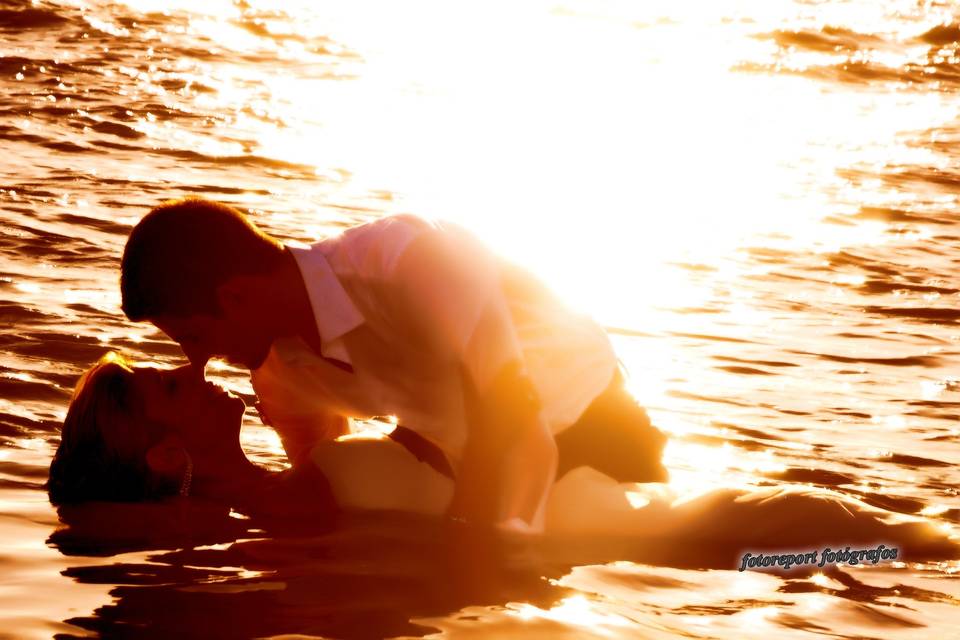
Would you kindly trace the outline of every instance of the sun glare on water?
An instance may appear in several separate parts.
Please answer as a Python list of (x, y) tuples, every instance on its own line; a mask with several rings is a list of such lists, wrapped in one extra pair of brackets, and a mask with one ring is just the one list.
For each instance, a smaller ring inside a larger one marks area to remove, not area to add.
[[(347, 168), (354, 187), (389, 191), (397, 196), (394, 208), (463, 222), (502, 252), (536, 271), (578, 309), (588, 310), (605, 323), (644, 329), (653, 307), (694, 308), (705, 294), (668, 263), (683, 262), (736, 271), (731, 255), (748, 241), (773, 232), (801, 247), (863, 241), (869, 229), (824, 227), (827, 195), (809, 184), (830, 184), (850, 152), (894, 144), (893, 140), (876, 139), (878, 120), (926, 121), (941, 107), (934, 97), (923, 107), (880, 112), (868, 97), (854, 99), (790, 77), (762, 81), (734, 69), (741, 61), (760, 55), (771, 44), (716, 28), (716, 22), (750, 14), (752, 21), (743, 33), (762, 31), (764, 16), (778, 15), (770, 3), (600, 3), (496, 2), (470, 8), (429, 0), (400, 4), (365, 1), (320, 10), (304, 2), (284, 9), (298, 19), (258, 22), (268, 32), (290, 35), (291, 39), (260, 39), (240, 25), (246, 9), (235, 3), (163, 3), (129, 0), (137, 9), (173, 11), (186, 6), (193, 12), (189, 29), (229, 48), (303, 61), (272, 72), (219, 62), (205, 71), (219, 93), (209, 99), (234, 112), (231, 126), (255, 137), (260, 155), (313, 166), (322, 175)], [(304, 50), (303, 40), (325, 36), (331, 41), (322, 53), (357, 52), (315, 78), (328, 57)], [(252, 1), (250, 11), (269, 8)], [(160, 138), (175, 132), (151, 131)]]
[[(577, 310), (588, 312), (607, 327), (656, 337), (670, 332), (714, 333), (719, 325), (748, 335), (778, 322), (757, 292), (737, 285), (742, 278), (762, 279), (772, 267), (743, 257), (750, 248), (818, 253), (892, 242), (888, 222), (827, 223), (887, 196), (875, 183), (859, 188), (839, 176), (849, 167), (895, 162), (936, 162), (931, 151), (904, 144), (897, 132), (932, 127), (954, 116), (936, 92), (897, 102), (838, 84), (827, 86), (796, 75), (750, 73), (740, 68), (745, 61), (775, 60), (776, 43), (755, 35), (776, 30), (790, 11), (807, 11), (788, 1), (696, 2), (491, 2), (469, 6), (425, 0), (399, 4), (367, 0), (322, 7), (303, 1), (276, 8), (266, 1), (194, 3), (127, 0), (139, 11), (190, 11), (186, 35), (209, 38), (225, 50), (277, 64), (244, 64), (236, 55), (182, 63), (182, 80), (207, 84), (215, 90), (195, 95), (223, 114), (216, 136), (184, 131), (146, 118), (136, 127), (155, 143), (229, 157), (244, 153), (309, 167), (333, 194), (374, 193), (383, 195), (372, 215), (407, 211), (457, 221), (472, 229), (503, 255), (532, 269)], [(637, 366), (641, 401), (664, 406), (667, 381), (689, 375), (692, 366), (663, 347), (617, 338), (617, 347), (627, 364), (656, 362), (655, 367)], [(732, 468), (749, 473), (777, 471), (778, 460), (712, 447), (685, 445), (670, 454), (692, 463), (686, 485), (727, 476)], [(856, 22), (866, 34), (886, 24), (884, 11), (862, 1), (804, 14), (810, 26)], [(340, 212), (319, 211), (315, 223), (273, 214), (270, 221), (299, 228), (301, 237), (321, 237)], [(721, 312), (700, 313), (719, 290), (729, 291), (730, 303)], [(248, 192), (237, 198), (270, 213), (277, 202)], [(143, 74), (143, 89), (160, 92), (161, 78)], [(789, 64), (813, 63), (826, 53), (791, 57)], [(840, 275), (834, 291), (859, 284)], [(261, 442), (274, 454), (279, 445)]]

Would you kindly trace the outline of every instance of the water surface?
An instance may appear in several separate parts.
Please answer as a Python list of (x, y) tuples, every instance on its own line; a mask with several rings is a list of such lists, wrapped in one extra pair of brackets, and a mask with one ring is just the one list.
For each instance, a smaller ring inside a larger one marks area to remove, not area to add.
[[(737, 572), (733, 562), (699, 553), (654, 556), (627, 539), (558, 541), (531, 546), (459, 537), (435, 523), (360, 517), (327, 529), (250, 521), (204, 504), (54, 511), (41, 490), (71, 389), (80, 372), (109, 348), (168, 365), (182, 360), (178, 348), (149, 326), (127, 323), (119, 309), (118, 264), (125, 236), (147, 208), (167, 198), (196, 193), (244, 207), (266, 229), (287, 240), (312, 241), (352, 224), (405, 210), (464, 222), (504, 255), (531, 268), (577, 308), (591, 311), (610, 331), (632, 374), (631, 387), (672, 439), (665, 456), (676, 489), (817, 487), (949, 530), (960, 520), (958, 488), (958, 344), (960, 12), (951, 2), (863, 1), (624, 2), (602, 1), (443, 3), (180, 2), (71, 0), (30, 3), (0, 0), (0, 140), (0, 468), (0, 636), (100, 635), (152, 637), (238, 635), (580, 637), (950, 637), (958, 623), (957, 561), (934, 557), (811, 576)], [(278, 440), (249, 413), (242, 439), (251, 458), (275, 469), (284, 465)], [(243, 372), (221, 364), (209, 372), (234, 391), (252, 400)]]

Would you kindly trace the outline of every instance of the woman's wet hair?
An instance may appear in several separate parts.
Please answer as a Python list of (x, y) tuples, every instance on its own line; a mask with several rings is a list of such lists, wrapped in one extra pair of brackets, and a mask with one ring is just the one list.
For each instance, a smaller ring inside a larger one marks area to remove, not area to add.
[(200, 198), (193, 197), (164, 203), (151, 210), (133, 229), (127, 241), (121, 263), (121, 290), (123, 311), (129, 319), (136, 321), (147, 320), (163, 315), (182, 317), (193, 315), (218, 315), (220, 310), (217, 298), (217, 289), (234, 276), (268, 274), (280, 266), (284, 255), (282, 244), (259, 229), (241, 212), (228, 205)]
[(88, 501), (136, 501), (160, 498), (177, 493), (177, 487), (149, 470), (146, 459), (147, 451), (163, 437), (163, 427), (146, 419), (141, 398), (134, 387), (134, 372), (129, 362), (116, 352), (109, 352), (82, 375), (76, 386), (61, 432), (61, 440), (51, 464), (47, 487), (50, 501), (56, 505)]

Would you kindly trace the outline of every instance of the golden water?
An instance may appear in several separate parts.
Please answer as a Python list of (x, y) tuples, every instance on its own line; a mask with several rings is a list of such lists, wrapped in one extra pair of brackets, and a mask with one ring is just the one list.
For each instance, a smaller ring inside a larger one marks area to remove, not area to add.
[[(817, 486), (950, 530), (958, 520), (958, 327), (960, 11), (949, 2), (630, 1), (492, 2), (183, 2), (65, 0), (51, 3), (0, 3), (0, 135), (6, 151), (0, 163), (0, 636), (29, 637), (95, 632), (156, 637), (304, 633), (342, 637), (431, 634), (536, 637), (804, 637), (958, 637), (956, 562), (935, 558), (808, 577), (781, 577), (698, 561), (646, 563), (636, 549), (607, 543), (554, 544), (533, 554), (478, 542), (485, 555), (452, 559), (436, 551), (456, 545), (425, 523), (358, 521), (333, 532), (269, 530), (214, 510), (186, 516), (148, 509), (57, 515), (41, 488), (71, 387), (79, 373), (108, 348), (166, 364), (180, 360), (178, 349), (149, 326), (128, 324), (119, 309), (117, 267), (126, 232), (148, 207), (166, 198), (197, 193), (249, 208), (260, 225), (285, 239), (312, 241), (349, 224), (404, 210), (456, 220), (476, 231), (499, 252), (531, 268), (575, 306), (603, 322), (632, 373), (631, 388), (672, 439), (665, 455), (675, 488), (689, 495), (718, 487)], [(249, 455), (264, 465), (283, 466), (280, 443), (250, 415), (243, 436)], [(251, 393), (242, 372), (219, 364), (210, 373), (243, 396)]]

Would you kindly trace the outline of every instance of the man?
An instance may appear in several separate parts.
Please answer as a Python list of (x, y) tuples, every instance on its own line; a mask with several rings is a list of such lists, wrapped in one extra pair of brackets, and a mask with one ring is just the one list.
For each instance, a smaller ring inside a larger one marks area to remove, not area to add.
[(123, 254), (121, 284), (124, 312), (132, 321), (149, 320), (179, 344), (200, 374), (209, 358), (219, 356), (249, 368), (264, 420), (275, 427), (294, 466), (304, 462), (313, 444), (349, 433), (349, 419), (394, 415), (399, 425), (393, 436), (426, 462), (456, 478), (450, 516), (472, 523), (541, 530), (545, 499), (558, 474), (585, 463), (622, 481), (665, 481), (667, 474), (659, 459), (665, 439), (626, 392), (608, 336), (589, 318), (572, 313), (528, 273), (499, 259), (463, 228), (407, 215), (391, 216), (353, 227), (309, 247), (286, 246), (258, 229), (242, 213), (222, 204), (193, 198), (166, 203), (152, 210), (133, 229)]

